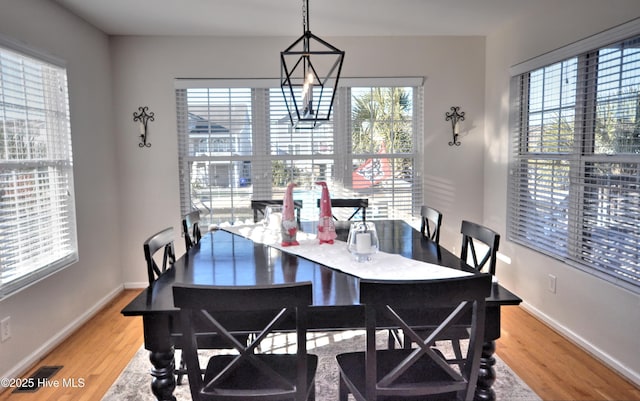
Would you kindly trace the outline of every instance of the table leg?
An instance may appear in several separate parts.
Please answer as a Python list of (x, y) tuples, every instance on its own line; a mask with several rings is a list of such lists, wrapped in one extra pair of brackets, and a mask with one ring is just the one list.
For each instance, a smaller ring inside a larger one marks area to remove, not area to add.
[(174, 373), (175, 366), (174, 357), (174, 348), (172, 347), (167, 350), (162, 352), (156, 351), (150, 351), (150, 360), (153, 366), (151, 370), (151, 374), (153, 377), (151, 387), (153, 393), (158, 401), (177, 401), (173, 394), (176, 384)]
[(496, 374), (494, 366), (496, 362), (495, 358), (493, 356), (496, 349), (496, 345), (495, 341), (489, 341), (484, 343), (481, 355), (478, 379), (474, 400), (477, 401), (496, 401), (495, 391), (491, 388), (496, 379)]

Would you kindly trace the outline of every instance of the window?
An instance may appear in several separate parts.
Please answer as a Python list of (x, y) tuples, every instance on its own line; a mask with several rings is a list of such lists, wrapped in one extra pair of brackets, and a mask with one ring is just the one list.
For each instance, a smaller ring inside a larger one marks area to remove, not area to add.
[[(421, 135), (422, 91), (421, 80), (412, 79), (409, 85), (386, 85), (382, 86), (360, 85), (340, 88), (334, 108), (332, 120), (321, 124), (314, 129), (293, 130), (290, 126), (285, 103), (277, 80), (225, 81), (212, 80), (203, 85), (202, 81), (176, 80), (182, 214), (197, 208), (211, 223), (252, 221), (251, 199), (282, 199), (288, 182), (298, 183), (293, 198), (303, 201), (302, 220), (313, 220), (319, 217), (316, 202), (321, 192), (314, 182), (327, 181), (332, 197), (369, 197), (368, 218), (409, 218), (422, 205), (421, 162), (419, 155), (422, 149)], [(336, 215), (348, 211), (335, 210)]]
[(640, 290), (640, 155), (640, 36), (603, 46), (514, 76), (512, 83), (514, 91), (512, 159), (509, 188), (508, 234), (511, 240), (564, 261), (574, 266), (635, 291)]
[[(0, 298), (1, 298), (76, 261), (78, 257), (76, 235), (70, 130), (66, 70), (57, 62), (49, 62), (50, 57), (43, 58), (27, 56), (13, 47), (0, 47)], [(0, 45), (9, 41), (3, 40)]]
[(373, 217), (388, 218), (409, 218), (422, 205), (421, 180), (421, 169), (417, 164), (421, 163), (416, 146), (422, 146), (416, 135), (418, 118), (415, 114), (414, 104), (419, 105), (414, 96), (417, 88), (407, 87), (354, 87), (346, 89), (350, 99), (349, 129), (351, 133), (348, 156), (350, 157), (350, 176), (344, 177), (343, 182), (373, 203), (372, 210)]

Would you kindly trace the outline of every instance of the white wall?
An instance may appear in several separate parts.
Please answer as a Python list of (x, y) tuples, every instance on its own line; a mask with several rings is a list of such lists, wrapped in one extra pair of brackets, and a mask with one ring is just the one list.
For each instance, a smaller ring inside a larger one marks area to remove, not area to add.
[(79, 249), (79, 262), (56, 274), (0, 302), (0, 319), (10, 315), (12, 339), (0, 344), (0, 377), (15, 377), (40, 357), (45, 351), (70, 332), (91, 313), (122, 288), (118, 241), (119, 226), (116, 218), (119, 188), (116, 179), (116, 158), (112, 119), (112, 105), (109, 48), (106, 36), (47, 0), (0, 0), (0, 33), (66, 61), (68, 70)]
[[(122, 194), (120, 206), (122, 227), (120, 239), (123, 258), (125, 284), (131, 286), (146, 282), (145, 270), (141, 268), (142, 254), (139, 244), (150, 234), (171, 225), (180, 230), (175, 99), (173, 78), (279, 78), (279, 53), (296, 38), (115, 37), (111, 42), (114, 79), (114, 118), (120, 158), (118, 179)], [(346, 52), (343, 77), (425, 76), (425, 197), (428, 202), (445, 213), (443, 244), (458, 244), (461, 218), (479, 221), (482, 217), (484, 64), (484, 38), (472, 37), (395, 38), (385, 37), (324, 38)], [(450, 123), (445, 120), (445, 113), (453, 105), (461, 106), (467, 117), (467, 128), (460, 147), (449, 147), (447, 143), (451, 140)], [(155, 114), (155, 121), (150, 123), (150, 148), (139, 149), (137, 127), (130, 118), (138, 106), (148, 106)], [(178, 238), (178, 254), (182, 253), (182, 240)]]
[[(500, 250), (512, 259), (511, 265), (500, 263), (497, 268), (497, 274), (501, 282), (525, 300), (525, 307), (636, 383), (640, 383), (640, 297), (579, 270), (510, 242), (504, 238)], [(487, 37), (487, 61), (486, 102), (484, 223), (506, 234), (506, 203), (508, 148), (509, 67), (513, 65), (576, 41), (640, 16), (640, 4), (637, 0), (617, 1), (614, 6), (609, 2), (591, 1), (557, 2), (557, 7), (552, 13), (547, 10), (527, 16)], [(556, 294), (547, 291), (547, 278), (550, 273), (558, 278)]]

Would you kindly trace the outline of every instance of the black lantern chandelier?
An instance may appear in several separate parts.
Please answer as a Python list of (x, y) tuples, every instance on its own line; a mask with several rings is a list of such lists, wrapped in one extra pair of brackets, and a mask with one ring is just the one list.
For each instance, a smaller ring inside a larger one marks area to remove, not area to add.
[(309, 26), (309, 13), (308, 0), (303, 0), (303, 35), (281, 53), (281, 87), (292, 126), (297, 129), (314, 129), (319, 122), (329, 121), (345, 53), (311, 33)]

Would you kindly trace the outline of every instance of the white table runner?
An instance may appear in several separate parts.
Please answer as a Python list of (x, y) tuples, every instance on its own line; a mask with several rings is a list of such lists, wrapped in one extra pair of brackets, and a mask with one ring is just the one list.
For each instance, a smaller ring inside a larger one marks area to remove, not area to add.
[(319, 244), (315, 234), (298, 232), (297, 238), (300, 245), (284, 247), (280, 244), (281, 240), (280, 233), (267, 230), (261, 225), (238, 225), (223, 227), (222, 229), (229, 232), (275, 248), (287, 253), (301, 257), (364, 279), (393, 280), (418, 280), (451, 278), (470, 275), (470, 273), (449, 268), (435, 264), (418, 261), (396, 254), (381, 252), (376, 253), (370, 261), (358, 263), (348, 251), (346, 242), (336, 240), (333, 244)]

